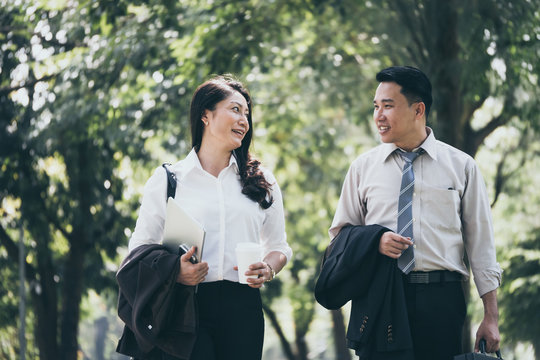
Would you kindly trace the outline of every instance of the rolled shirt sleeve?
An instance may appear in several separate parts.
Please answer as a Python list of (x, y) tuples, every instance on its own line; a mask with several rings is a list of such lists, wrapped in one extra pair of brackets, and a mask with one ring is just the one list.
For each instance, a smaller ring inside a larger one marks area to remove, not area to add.
[(292, 256), (292, 250), (288, 244), (285, 228), (284, 210), (283, 201), (281, 190), (274, 177), (269, 171), (264, 170), (264, 175), (268, 182), (272, 184), (271, 195), (273, 199), (273, 203), (269, 208), (265, 210), (265, 217), (261, 231), (261, 243), (264, 250), (264, 256), (273, 251), (278, 251), (282, 253), (287, 257), (288, 262)]
[(363, 201), (359, 196), (359, 184), (360, 172), (356, 166), (359, 162), (355, 161), (350, 166), (345, 178), (333, 221), (329, 230), (330, 239), (333, 239), (338, 234), (342, 227), (349, 225), (365, 225), (365, 209), (363, 205)]
[(465, 246), (471, 269), (479, 295), (482, 296), (486, 293), (496, 289), (500, 284), (502, 271), (499, 265), (496, 261), (496, 253), (493, 230), (490, 203), (489, 205), (487, 192), (483, 178), (475, 162), (471, 160), (467, 165), (467, 184), (462, 197), (462, 214), (463, 234)]
[(128, 249), (130, 252), (135, 248), (144, 244), (160, 243), (162, 241), (166, 212), (167, 179), (165, 169), (159, 166), (145, 184), (139, 213), (134, 231), (129, 242)]

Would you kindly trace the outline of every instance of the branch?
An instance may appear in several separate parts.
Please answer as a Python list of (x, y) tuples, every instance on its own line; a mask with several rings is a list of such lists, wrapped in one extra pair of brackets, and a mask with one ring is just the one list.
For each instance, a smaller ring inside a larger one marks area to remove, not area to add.
[(41, 197), (40, 199), (40, 204), (44, 211), (45, 217), (48, 221), (51, 224), (59, 231), (60, 231), (65, 238), (69, 241), (71, 238), (71, 234), (63, 227), (61, 225), (57, 218), (52, 216), (50, 211), (46, 211), (48, 210), (46, 205), (43, 199)]
[(475, 132), (475, 141), (479, 144), (483, 143), (486, 137), (490, 135), (494, 130), (503, 125), (509, 122), (511, 116), (505, 116), (504, 112), (499, 115), (499, 116), (495, 117), (487, 124), (482, 128), (476, 131)]
[(75, 42), (68, 42), (62, 43), (58, 41), (53, 37), (53, 38), (49, 40), (44, 37), (41, 33), (33, 33), (33, 35), (39, 38), (43, 44), (45, 44), (50, 45), (54, 47), (61, 48), (63, 47), (66, 51), (70, 51), (76, 47), (84, 47), (85, 45), (86, 44)]
[(53, 75), (48, 75), (43, 77), (39, 79), (35, 79), (29, 82), (24, 82), (21, 84), (16, 86), (10, 87), (6, 87), (0, 88), (0, 97), (5, 96), (14, 91), (16, 91), (23, 88), (30, 88), (34, 87), (37, 83), (50, 80), (51, 79), (57, 76), (59, 74), (51, 74)]
[(404, 26), (408, 29), (409, 33), (412, 37), (413, 43), (417, 48), (417, 55), (419, 55), (421, 59), (420, 63), (425, 63), (427, 60), (424, 55), (423, 51), (424, 47), (422, 46), (425, 42), (421, 40), (419, 36), (418, 37), (419, 30), (414, 28), (413, 24), (416, 17), (411, 17), (409, 11), (409, 7), (405, 5), (403, 1), (399, 0), (394, 0), (394, 8), (397, 8), (400, 17)]
[(22, 26), (0, 26), (0, 33), (2, 33), (6, 34), (12, 31), (17, 30), (27, 30), (27, 28)]
[[(483, 106), (484, 102), (487, 100), (487, 96), (482, 96), (480, 100), (477, 101), (465, 102), (463, 106), (463, 110), (462, 114), (461, 123), (465, 123), (472, 119), (474, 112), (478, 109)], [(463, 92), (468, 94), (468, 89), (464, 88)]]
[(491, 204), (492, 209), (495, 205), (498, 199), (500, 194), (502, 193), (502, 189), (504, 184), (507, 180), (507, 176), (504, 175), (503, 172), (504, 165), (506, 161), (509, 151), (506, 151), (503, 155), (500, 161), (498, 162), (497, 167), (496, 173), (494, 181), (494, 192), (495, 190), (494, 198)]
[(495, 129), (508, 123), (512, 117), (509, 110), (512, 106), (512, 101), (513, 97), (509, 93), (505, 98), (503, 109), (500, 115), (493, 118), (482, 128), (476, 131), (472, 131), (471, 138), (474, 143), (475, 150), (479, 148), (479, 147), (484, 141)]
[[(8, 256), (14, 263), (18, 264), (19, 258), (19, 249), (17, 243), (13, 240), (2, 226), (0, 226), (0, 245), (4, 246), (7, 252)], [(30, 282), (36, 279), (36, 273), (33, 267), (25, 261), (25, 267), (26, 279)]]
[(269, 319), (277, 334), (280, 340), (281, 345), (287, 359), (291, 360), (295, 360), (296, 358), (291, 348), (290, 344), (286, 338), (282, 329), (278, 321), (275, 313), (270, 307), (263, 303), (262, 307), (264, 311)]
[(509, 155), (517, 151), (518, 147), (519, 148), (527, 147), (527, 141), (525, 141), (525, 134), (522, 134), (521, 139), (516, 146), (506, 150), (503, 154), (501, 159), (498, 163), (494, 183), (494, 189), (495, 191), (494, 198), (491, 204), (492, 209), (494, 207), (507, 181), (514, 176), (514, 174), (524, 166), (526, 162), (527, 152), (523, 150), (521, 159), (518, 165), (511, 171), (505, 174), (503, 170), (504, 170), (506, 161)]

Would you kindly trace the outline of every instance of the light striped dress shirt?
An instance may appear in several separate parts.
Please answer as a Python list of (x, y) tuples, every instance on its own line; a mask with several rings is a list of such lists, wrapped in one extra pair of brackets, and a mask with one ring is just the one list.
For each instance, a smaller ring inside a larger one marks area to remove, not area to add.
[[(478, 292), (480, 296), (499, 287), (502, 272), (496, 258), (490, 205), (484, 181), (476, 163), (469, 155), (436, 139), (431, 129), (427, 128), (428, 136), (420, 147), (426, 152), (414, 161), (415, 186), (412, 208), (414, 222), (413, 231), (415, 242), (415, 271), (449, 270), (459, 272), (468, 278), (469, 272), (464, 262), (465, 250), (470, 261), (471, 269)], [(398, 204), (403, 160), (395, 151), (397, 147), (393, 144), (382, 144), (359, 156), (351, 165), (345, 179), (336, 212), (329, 233), (331, 238), (335, 237), (343, 226), (379, 224), (396, 232)]]

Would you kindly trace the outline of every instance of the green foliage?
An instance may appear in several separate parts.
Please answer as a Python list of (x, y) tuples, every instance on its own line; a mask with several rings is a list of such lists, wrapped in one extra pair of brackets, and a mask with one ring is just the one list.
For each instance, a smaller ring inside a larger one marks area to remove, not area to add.
[[(0, 0), (0, 65), (0, 270), (3, 281), (0, 290), (0, 330), (3, 354), (15, 353), (4, 339), (13, 339), (17, 304), (16, 242), (19, 226), (24, 226), (30, 308), (38, 340), (42, 358), (61, 358), (70, 333), (76, 334), (80, 303), (92, 289), (101, 294), (115, 293), (114, 273), (133, 227), (141, 188), (151, 171), (164, 161), (175, 161), (189, 152), (188, 105), (195, 87), (213, 73), (233, 72), (245, 81), (254, 98), (254, 153), (274, 172), (284, 195), (288, 238), (295, 255), (283, 274), (264, 289), (267, 304), (283, 295), (290, 300), (297, 344), (301, 343), (313, 320), (316, 305), (312, 293), (322, 253), (329, 241), (327, 233), (350, 161), (377, 142), (370, 125), (376, 71), (390, 64), (411, 64), (423, 68), (433, 79), (436, 102), (431, 120), (438, 136), (474, 155), (493, 130), (506, 124), (523, 141), (486, 144), (502, 168), (488, 167), (488, 173), (507, 213), (535, 217), (519, 204), (508, 205), (507, 198), (520, 193), (520, 185), (509, 180), (517, 178), (534, 159), (540, 122), (538, 116), (538, 11), (531, 0), (504, 2), (493, 0), (479, 2), (390, 0), (373, 2), (301, 0), (224, 0), (16, 1)], [(517, 256), (531, 256), (531, 249), (508, 256), (508, 263), (501, 307), (505, 312), (518, 301), (528, 302), (534, 291), (510, 285), (539, 279), (522, 276)], [(510, 335), (514, 326), (503, 317), (503, 329)], [(95, 316), (86, 309), (81, 316), (89, 321)], [(511, 339), (532, 340), (518, 332)]]
[(506, 256), (507, 260), (507, 264), (503, 279), (502, 287), (503, 295), (499, 306), (503, 309), (501, 319), (501, 327), (510, 342), (525, 341), (529, 341), (538, 349), (539, 344), (538, 335), (540, 332), (540, 314), (537, 309), (540, 309), (540, 230), (531, 231), (531, 239), (519, 242), (516, 247), (512, 248)]

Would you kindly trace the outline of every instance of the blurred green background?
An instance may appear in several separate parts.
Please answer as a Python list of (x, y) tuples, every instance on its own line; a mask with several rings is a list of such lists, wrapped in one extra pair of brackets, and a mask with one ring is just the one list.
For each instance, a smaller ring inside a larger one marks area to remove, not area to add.
[[(143, 185), (154, 169), (164, 162), (175, 162), (189, 153), (188, 105), (195, 87), (213, 74), (232, 73), (244, 81), (254, 97), (254, 154), (275, 173), (284, 195), (288, 240), (296, 254), (283, 272), (263, 290), (266, 325), (264, 360), (353, 359), (343, 342), (349, 308), (328, 312), (315, 302), (312, 292), (342, 183), (351, 160), (379, 142), (371, 118), (376, 71), (391, 65), (414, 65), (424, 70), (433, 82), (435, 103), (430, 123), (437, 137), (475, 156), (484, 175), (492, 202), (498, 259), (504, 269), (503, 284), (498, 293), (503, 356), (507, 359), (540, 359), (540, 163), (539, 112), (540, 4), (538, 0), (378, 0), (370, 1), (354, 0), (149, 0), (0, 0), (0, 359), (126, 359), (113, 351), (123, 326), (116, 316), (117, 289), (114, 274), (127, 251), (127, 242), (133, 230)], [(465, 344), (469, 348), (483, 311), (475, 289), (471, 287)]]

